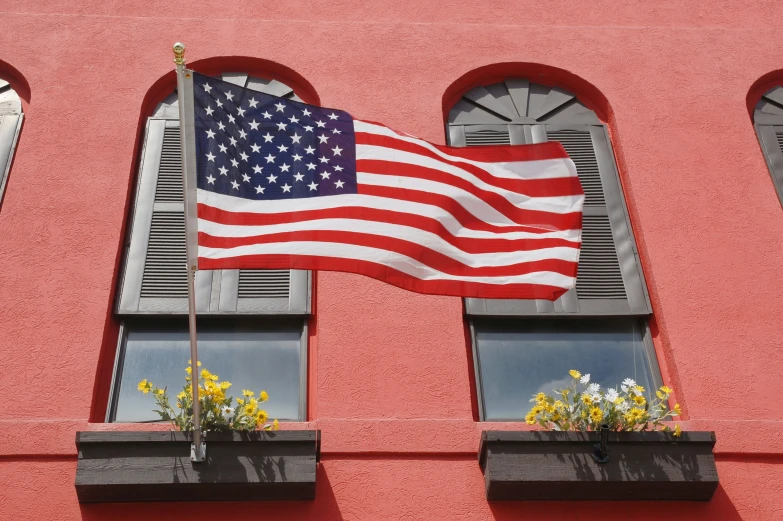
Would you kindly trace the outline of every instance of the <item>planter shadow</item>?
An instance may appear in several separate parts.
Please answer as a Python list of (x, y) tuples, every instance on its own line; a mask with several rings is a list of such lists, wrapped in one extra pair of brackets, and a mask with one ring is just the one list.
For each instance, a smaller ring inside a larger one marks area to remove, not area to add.
[(479, 452), (479, 461), (485, 478), (486, 492), (488, 500), (678, 500), (707, 501), (711, 499), (719, 483), (712, 449), (715, 442), (714, 432), (685, 432), (678, 438), (663, 432), (610, 433), (608, 443), (609, 460), (605, 463), (597, 463), (593, 457), (594, 449), (599, 440), (598, 433), (560, 432), (531, 432), (485, 431), (482, 436)]
[(234, 432), (209, 432), (206, 438), (207, 446), (206, 461), (194, 464), (190, 460), (191, 433), (168, 431), (164, 432), (78, 432), (76, 438), (78, 457), (75, 485), (81, 503), (144, 501), (231, 501), (254, 500), (295, 500), (314, 499), (316, 468), (320, 453), (320, 431)]

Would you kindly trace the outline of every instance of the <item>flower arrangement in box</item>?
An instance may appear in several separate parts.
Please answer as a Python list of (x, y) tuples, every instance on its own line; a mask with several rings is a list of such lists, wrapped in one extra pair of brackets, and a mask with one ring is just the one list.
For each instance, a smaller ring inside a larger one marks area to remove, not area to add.
[(597, 431), (606, 425), (610, 431), (637, 431), (654, 430), (671, 431), (674, 436), (680, 436), (682, 430), (678, 424), (673, 429), (662, 422), (681, 414), (680, 406), (676, 403), (673, 409), (669, 409), (668, 402), (673, 390), (665, 386), (659, 388), (649, 403), (645, 395), (645, 389), (630, 378), (626, 378), (622, 383), (619, 391), (615, 388), (606, 389), (602, 394), (599, 383), (590, 383), (590, 374), (582, 375), (578, 370), (570, 370), (571, 385), (564, 389), (556, 389), (554, 396), (541, 392), (537, 394), (530, 400), (534, 405), (525, 418), (527, 425), (539, 425), (547, 429), (559, 431)]
[[(242, 399), (236, 399), (236, 406), (232, 406), (234, 398), (225, 394), (232, 384), (227, 381), (219, 381), (219, 377), (203, 368), (198, 376), (199, 399), (201, 415), (201, 427), (203, 431), (230, 430), (241, 431), (268, 430), (276, 430), (280, 427), (277, 418), (269, 424), (267, 412), (258, 406), (268, 400), (268, 394), (262, 390), (256, 398), (254, 391), (242, 390)], [(192, 380), (192, 368), (187, 366), (185, 384), (181, 392), (176, 397), (177, 412), (170, 403), (167, 388), (159, 388), (145, 378), (138, 385), (138, 390), (145, 394), (152, 393), (158, 408), (154, 410), (163, 420), (168, 421), (182, 431), (192, 431), (194, 426), (193, 413)], [(197, 366), (203, 365), (199, 361)]]

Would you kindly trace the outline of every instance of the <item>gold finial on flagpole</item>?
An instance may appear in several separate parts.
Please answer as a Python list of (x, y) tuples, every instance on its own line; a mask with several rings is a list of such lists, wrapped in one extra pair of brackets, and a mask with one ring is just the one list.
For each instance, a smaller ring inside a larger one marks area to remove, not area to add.
[(185, 50), (185, 45), (179, 42), (178, 42), (173, 45), (173, 51), (175, 56), (174, 61), (176, 65), (180, 65), (185, 66), (185, 56), (184, 58)]

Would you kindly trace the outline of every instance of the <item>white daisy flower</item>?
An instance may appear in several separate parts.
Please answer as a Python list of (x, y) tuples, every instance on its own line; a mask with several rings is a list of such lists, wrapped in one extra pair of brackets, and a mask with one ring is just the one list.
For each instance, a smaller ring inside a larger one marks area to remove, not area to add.
[(631, 388), (636, 385), (636, 383), (633, 379), (627, 378), (621, 383), (626, 387)]
[(614, 402), (619, 396), (619, 395), (615, 389), (608, 389), (605, 394), (605, 397), (607, 401)]
[(642, 392), (637, 389), (639, 388), (634, 387), (630, 390), (637, 396), (641, 396), (642, 394)]
[(222, 409), (222, 413), (224, 417), (228, 418), (230, 416), (234, 413), (234, 409), (230, 407), (224, 406)]
[(623, 413), (628, 411), (630, 407), (629, 403), (626, 401), (627, 402), (622, 402), (622, 403), (618, 405), (618, 409)]
[(626, 385), (621, 385), (621, 390), (622, 392), (627, 393), (629, 389)]
[(592, 394), (598, 393), (600, 390), (600, 385), (596, 383), (593, 383), (588, 386), (587, 392), (591, 393)]
[(597, 402), (599, 402), (601, 399), (601, 394), (597, 392), (590, 394), (590, 397), (594, 403)]
[(582, 376), (580, 380), (580, 383), (584, 384), (588, 384), (590, 380), (590, 374), (586, 374)]

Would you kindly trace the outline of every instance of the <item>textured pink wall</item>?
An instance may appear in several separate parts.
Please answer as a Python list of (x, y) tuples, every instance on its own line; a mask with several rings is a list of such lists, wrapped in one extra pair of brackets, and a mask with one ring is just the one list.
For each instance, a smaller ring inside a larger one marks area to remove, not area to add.
[[(568, 2), (396, 2), (284, 1), (238, 5), (215, 1), (153, 2), (48, 1), (41, 5), (5, 0), (0, 7), (0, 76), (29, 85), (25, 122), (0, 213), (0, 395), (11, 404), (0, 408), (0, 519), (164, 519), (189, 513), (204, 519), (273, 516), (279, 519), (569, 519), (683, 519), (780, 520), (783, 501), (783, 405), (771, 396), (782, 394), (783, 216), (748, 116), (746, 95), (756, 80), (781, 67), (779, 2)], [(520, 428), (516, 424), (490, 425), (475, 422), (460, 299), (415, 295), (356, 275), (318, 273), (315, 330), (311, 339), (310, 426), (323, 429), (324, 463), (320, 469), (317, 501), (304, 504), (252, 504), (104, 506), (78, 507), (73, 486), (76, 430), (118, 428), (87, 423), (104, 401), (98, 358), (106, 362), (117, 336), (110, 313), (145, 99), (172, 67), (170, 47), (175, 40), (186, 41), (190, 61), (222, 56), (246, 56), (280, 63), (308, 82), (321, 102), (443, 144), (443, 100), (456, 80), (483, 66), (501, 63), (536, 63), (563, 70), (583, 82), (583, 96), (603, 95), (627, 200), (655, 312), (656, 345), (666, 378), (687, 410), (686, 428), (716, 430), (721, 486), (714, 501), (707, 505), (486, 504), (475, 453), (482, 428)]]

